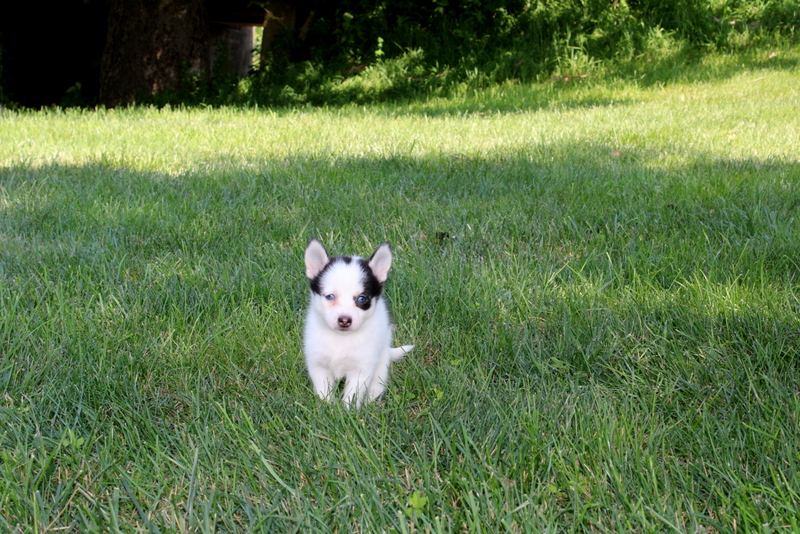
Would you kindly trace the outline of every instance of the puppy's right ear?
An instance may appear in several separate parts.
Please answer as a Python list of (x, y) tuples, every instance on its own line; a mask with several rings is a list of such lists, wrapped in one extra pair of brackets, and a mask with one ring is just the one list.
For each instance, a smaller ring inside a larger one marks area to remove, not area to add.
[(316, 239), (312, 239), (307, 246), (305, 253), (305, 258), (306, 274), (308, 278), (313, 280), (324, 268), (329, 261), (329, 259), (326, 251), (322, 244)]

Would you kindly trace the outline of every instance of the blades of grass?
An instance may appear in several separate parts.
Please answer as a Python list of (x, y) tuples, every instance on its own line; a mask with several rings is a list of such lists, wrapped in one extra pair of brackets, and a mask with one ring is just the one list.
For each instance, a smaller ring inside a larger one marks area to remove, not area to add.
[(190, 477), (187, 501), (186, 506), (186, 512), (185, 521), (187, 525), (194, 523), (194, 519), (193, 508), (197, 486), (197, 472), (199, 457), (199, 448), (195, 448)]
[(123, 474), (120, 479), (130, 500), (134, 505), (138, 513), (140, 518), (147, 528), (154, 534), (160, 534), (160, 530), (152, 523), (134, 495), (126, 478)]

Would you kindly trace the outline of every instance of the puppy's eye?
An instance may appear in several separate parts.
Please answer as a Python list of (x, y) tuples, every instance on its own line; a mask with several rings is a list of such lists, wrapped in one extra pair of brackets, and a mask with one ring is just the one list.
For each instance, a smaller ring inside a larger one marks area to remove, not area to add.
[(368, 299), (365, 295), (361, 295), (356, 298), (356, 303), (361, 304), (367, 303)]
[(336, 297), (332, 294), (325, 295), (325, 297), (328, 300), (334, 300), (335, 298)]

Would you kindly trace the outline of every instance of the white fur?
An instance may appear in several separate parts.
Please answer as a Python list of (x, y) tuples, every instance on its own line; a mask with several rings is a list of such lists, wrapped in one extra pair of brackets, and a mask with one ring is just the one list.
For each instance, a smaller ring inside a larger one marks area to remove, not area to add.
[[(392, 328), (387, 307), (381, 295), (373, 299), (369, 308), (365, 311), (356, 305), (356, 299), (366, 291), (362, 283), (362, 271), (358, 263), (361, 258), (353, 257), (351, 262), (335, 261), (320, 278), (320, 294), (312, 293), (304, 331), (304, 346), (306, 365), (315, 391), (322, 399), (331, 400), (332, 392), (341, 379), (345, 379), (343, 399), (346, 405), (359, 407), (378, 398), (385, 391), (391, 362), (400, 360), (414, 345), (391, 348)], [(312, 239), (307, 248), (305, 255), (306, 276), (312, 281), (331, 261), (320, 241)], [(385, 282), (392, 261), (392, 254), (388, 243), (384, 243), (369, 260), (369, 267), (379, 282)]]

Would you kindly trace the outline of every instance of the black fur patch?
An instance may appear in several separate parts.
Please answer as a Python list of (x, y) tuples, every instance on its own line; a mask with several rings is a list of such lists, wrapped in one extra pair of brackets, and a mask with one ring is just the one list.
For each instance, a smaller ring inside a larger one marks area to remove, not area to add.
[(378, 281), (369, 265), (367, 260), (361, 259), (358, 261), (362, 271), (362, 283), (364, 287), (364, 294), (367, 298), (366, 302), (362, 304), (356, 303), (359, 308), (366, 310), (370, 308), (372, 301), (381, 295), (383, 284)]
[(326, 272), (333, 264), (342, 258), (337, 257), (329, 259), (328, 263), (320, 270), (315, 277), (309, 280), (310, 288), (313, 293), (318, 295), (322, 295), (321, 281)]
[(355, 304), (357, 305), (355, 306), (363, 310), (367, 310), (371, 307), (372, 301), (368, 296), (366, 302), (359, 302), (356, 300)]

